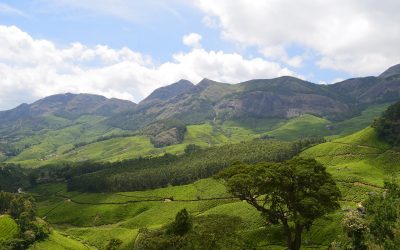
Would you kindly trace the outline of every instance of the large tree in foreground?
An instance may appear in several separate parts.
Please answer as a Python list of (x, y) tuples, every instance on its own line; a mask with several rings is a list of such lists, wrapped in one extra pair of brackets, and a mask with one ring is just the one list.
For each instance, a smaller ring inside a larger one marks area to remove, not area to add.
[(268, 222), (272, 224), (281, 224), (287, 239), (287, 245), (289, 249), (294, 250), (300, 249), (303, 229), (309, 229), (314, 221), (322, 216), (339, 208), (338, 200), (340, 197), (340, 192), (335, 182), (330, 174), (326, 172), (325, 167), (312, 159), (294, 158), (282, 163), (260, 163), (253, 165), (237, 163), (220, 173), (217, 177), (225, 180), (229, 191), (236, 197), (246, 201), (251, 205), (261, 212)]

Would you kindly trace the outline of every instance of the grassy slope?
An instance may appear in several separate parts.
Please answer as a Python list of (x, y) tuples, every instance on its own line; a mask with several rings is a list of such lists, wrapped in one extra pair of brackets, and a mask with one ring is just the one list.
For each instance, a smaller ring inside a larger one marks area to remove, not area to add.
[[(120, 238), (124, 243), (124, 248), (129, 249), (132, 245), (139, 229), (144, 227), (153, 228), (158, 228), (172, 221), (177, 212), (183, 208), (187, 208), (195, 217), (208, 214), (227, 214), (241, 217), (243, 221), (241, 228), (242, 232), (260, 246), (268, 244), (274, 244), (281, 248), (285, 241), (278, 236), (281, 228), (273, 226), (264, 227), (265, 223), (260, 215), (254, 208), (243, 202), (234, 200), (181, 201), (229, 196), (223, 184), (213, 179), (203, 179), (192, 184), (144, 191), (100, 194), (66, 193), (64, 184), (49, 184), (40, 186), (31, 192), (38, 194), (42, 194), (48, 197), (43, 200), (38, 196), (40, 216), (47, 216), (46, 220), (58, 229), (86, 244), (99, 248), (103, 248), (111, 238)], [(333, 214), (317, 222), (315, 227), (304, 235), (308, 245), (327, 245), (333, 240), (338, 228), (336, 218), (341, 215)], [(78, 202), (106, 203), (115, 202), (123, 203), (130, 200), (159, 199), (173, 196), (174, 202), (152, 201), (147, 201), (123, 204), (102, 204), (94, 205), (73, 203)], [(72, 198), (72, 200), (49, 194), (59, 191), (58, 195), (62, 194)]]
[(0, 215), (0, 245), (2, 241), (11, 239), (15, 237), (18, 233), (18, 226), (14, 220), (9, 216), (5, 215)]
[(383, 181), (400, 173), (400, 152), (392, 150), (389, 145), (379, 139), (376, 134), (373, 128), (369, 127), (351, 135), (315, 146), (303, 152), (301, 156), (315, 158), (322, 163), (327, 166), (328, 171), (341, 183), (343, 191), (348, 199), (361, 201), (367, 194), (367, 192), (375, 190), (374, 186), (383, 187)]
[(325, 135), (330, 132), (327, 126), (331, 123), (328, 120), (311, 115), (306, 114), (295, 118), (291, 119), (287, 122), (281, 126), (274, 130), (267, 132), (268, 135), (275, 137), (279, 139), (288, 140), (295, 140), (304, 137), (323, 135)]
[(74, 124), (60, 129), (47, 131), (41, 131), (36, 135), (26, 137), (14, 144), (18, 148), (25, 148), (27, 144), (29, 147), (23, 150), (19, 155), (8, 160), (10, 162), (19, 163), (26, 166), (34, 166), (43, 164), (45, 161), (54, 159), (64, 154), (64, 152), (73, 148), (73, 144), (92, 141), (101, 136), (114, 135), (125, 132), (119, 129), (109, 128), (100, 122), (105, 118), (97, 116), (83, 116), (77, 120)]
[(51, 234), (50, 233), (49, 238), (43, 241), (37, 242), (28, 249), (33, 250), (78, 250), (97, 249), (93, 247), (85, 244), (67, 234), (59, 232), (60, 231), (54, 230), (53, 230)]
[(238, 121), (215, 122), (196, 125), (189, 125), (183, 143), (162, 148), (154, 148), (147, 136), (135, 136), (109, 139), (105, 141), (91, 143), (68, 152), (76, 142), (90, 142), (101, 136), (125, 133), (118, 129), (110, 129), (101, 124), (102, 117), (92, 116), (83, 117), (78, 120), (78, 124), (54, 131), (50, 131), (34, 136), (28, 137), (17, 143), (18, 148), (27, 144), (32, 146), (24, 150), (21, 154), (8, 160), (10, 162), (19, 163), (28, 168), (62, 160), (70, 160), (79, 161), (88, 159), (106, 161), (114, 161), (146, 155), (158, 155), (165, 152), (174, 153), (181, 153), (188, 144), (195, 144), (206, 147), (249, 140), (266, 134), (284, 140), (294, 140), (302, 137), (313, 136), (328, 136), (333, 139), (339, 135), (344, 135), (352, 133), (365, 127), (386, 108), (388, 104), (381, 104), (366, 109), (360, 116), (338, 123), (332, 123), (325, 119), (306, 114), (286, 121), (281, 119), (245, 119)]

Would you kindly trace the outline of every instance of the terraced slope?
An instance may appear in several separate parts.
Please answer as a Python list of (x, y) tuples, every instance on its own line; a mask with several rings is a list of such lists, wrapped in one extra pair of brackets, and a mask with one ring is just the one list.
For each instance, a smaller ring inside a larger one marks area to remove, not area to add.
[[(211, 179), (204, 179), (191, 184), (144, 191), (112, 193), (90, 193), (66, 192), (64, 184), (49, 184), (41, 186), (32, 191), (38, 201), (39, 214), (64, 234), (89, 246), (103, 249), (111, 238), (117, 238), (123, 241), (123, 249), (131, 249), (139, 232), (139, 228), (158, 228), (172, 221), (178, 211), (185, 207), (194, 216), (199, 216), (213, 214), (223, 214), (240, 217), (242, 221), (240, 228), (241, 233), (247, 238), (255, 242), (262, 249), (284, 249), (284, 239), (279, 236), (281, 228), (274, 226), (266, 226), (261, 216), (254, 208), (243, 202), (236, 199), (232, 199), (221, 182)], [(335, 213), (317, 221), (312, 230), (304, 235), (306, 247), (326, 246), (332, 242), (340, 229), (339, 222), (340, 213)]]
[(37, 242), (28, 249), (33, 250), (83, 250), (98, 249), (94, 247), (86, 244), (85, 244), (77, 239), (67, 234), (59, 232), (60, 231), (54, 230), (53, 230), (49, 236), (49, 238), (43, 241), (41, 241)]
[(400, 152), (393, 149), (386, 143), (378, 138), (373, 128), (367, 126), (367, 128), (351, 135), (338, 139), (315, 146), (302, 152), (301, 156), (306, 157), (311, 157), (316, 159), (327, 166), (329, 172), (333, 174), (336, 179), (344, 185), (342, 185), (345, 195), (350, 199), (362, 200), (362, 198), (366, 196), (368, 191), (372, 191), (383, 186), (384, 181), (396, 176), (400, 175)]
[(0, 215), (0, 244), (1, 246), (1, 242), (7, 240), (14, 238), (18, 233), (18, 226), (16, 223), (10, 216), (6, 215)]

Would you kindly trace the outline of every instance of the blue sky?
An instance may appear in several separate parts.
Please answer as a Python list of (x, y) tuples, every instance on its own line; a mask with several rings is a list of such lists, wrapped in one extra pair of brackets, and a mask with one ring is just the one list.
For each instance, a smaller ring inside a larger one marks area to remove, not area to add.
[[(108, 1), (102, 0), (62, 0), (0, 1), (0, 41), (5, 41), (0, 47), (0, 71), (5, 77), (0, 83), (4, 91), (0, 92), (0, 110), (13, 107), (21, 102), (31, 102), (46, 95), (62, 92), (87, 92), (127, 99), (138, 102), (156, 88), (186, 77), (195, 83), (205, 77), (221, 81), (233, 83), (255, 78), (271, 78), (287, 74), (318, 83), (330, 83), (356, 76), (376, 75), (389, 66), (399, 62), (400, 51), (393, 45), (400, 41), (399, 20), (392, 12), (400, 4), (389, 0), (377, 8), (369, 1), (326, 0), (326, 7), (313, 0), (300, 0), (295, 3), (288, 0), (276, 1), (269, 0), (250, 2), (245, 0), (227, 1), (196, 0), (192, 1), (176, 0), (129, 1), (125, 0)], [(389, 25), (392, 36), (383, 35)]]

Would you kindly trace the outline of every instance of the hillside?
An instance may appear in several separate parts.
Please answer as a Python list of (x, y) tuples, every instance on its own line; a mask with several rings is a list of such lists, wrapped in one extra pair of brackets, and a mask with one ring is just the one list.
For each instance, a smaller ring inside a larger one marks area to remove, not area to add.
[[(315, 158), (326, 166), (329, 172), (334, 175), (337, 180), (345, 183), (354, 185), (353, 189), (358, 189), (362, 187), (372, 188), (377, 187), (382, 187), (384, 180), (390, 179), (393, 176), (397, 176), (400, 172), (400, 152), (396, 150), (377, 136), (376, 132), (373, 128), (369, 127), (351, 135), (315, 146), (302, 152), (300, 156)], [(366, 196), (366, 193), (355, 193), (358, 199)]]
[[(67, 192), (65, 184), (46, 184), (38, 186), (31, 191), (39, 202), (39, 212), (41, 216), (46, 216), (47, 220), (54, 225), (70, 225), (62, 228), (62, 234), (94, 247), (101, 248), (105, 246), (111, 238), (121, 239), (125, 248), (132, 245), (143, 232), (138, 229), (143, 227), (158, 228), (173, 220), (174, 216), (180, 209), (185, 208), (196, 218), (206, 218), (203, 216), (235, 216), (241, 220), (239, 228), (239, 233), (256, 244), (261, 249), (284, 249), (284, 239), (279, 236), (279, 227), (264, 224), (262, 219), (257, 211), (245, 203), (230, 198), (222, 182), (211, 179), (202, 179), (190, 184), (142, 191), (126, 192), (98, 193)], [(302, 152), (301, 157), (312, 157), (325, 164), (338, 183), (343, 195), (341, 203), (342, 209), (317, 221), (310, 230), (304, 234), (304, 249), (325, 248), (342, 234), (340, 223), (341, 218), (348, 207), (353, 207), (368, 196), (368, 193), (380, 191), (383, 185), (383, 181), (400, 172), (400, 153), (378, 138), (373, 128), (369, 127), (351, 135), (314, 146)], [(165, 202), (168, 197), (173, 197), (173, 201)]]
[[(217, 166), (219, 161), (227, 163), (241, 159), (247, 162), (256, 162), (265, 159), (271, 161), (268, 157), (288, 151), (290, 143), (271, 140), (255, 140), (257, 141), (215, 147), (186, 156), (165, 156), (166, 164), (156, 159), (151, 159), (148, 163), (143, 159), (113, 165), (105, 165), (105, 169), (95, 170), (85, 169), (95, 172), (79, 174), (70, 181), (68, 186), (63, 182), (38, 185), (29, 191), (38, 202), (38, 213), (56, 228), (48, 240), (35, 244), (33, 249), (58, 247), (63, 248), (68, 244), (73, 244), (78, 249), (88, 248), (103, 249), (111, 239), (118, 239), (122, 241), (121, 249), (131, 249), (145, 232), (142, 228), (156, 229), (161, 228), (172, 221), (177, 212), (185, 208), (199, 221), (221, 221), (224, 216), (228, 216), (232, 220), (238, 220), (237, 233), (247, 239), (260, 249), (284, 249), (285, 241), (280, 233), (280, 227), (264, 223), (259, 213), (251, 206), (230, 196), (222, 182), (209, 178), (185, 181), (177, 186), (166, 185), (161, 188), (122, 192), (124, 180), (128, 179), (129, 189), (136, 189), (135, 184), (144, 184), (144, 179), (155, 183), (158, 177), (143, 177), (147, 174), (170, 178), (171, 173), (183, 173), (187, 180), (196, 174), (211, 169), (207, 166)], [(303, 234), (304, 249), (324, 249), (344, 234), (340, 222), (345, 212), (367, 198), (369, 194), (382, 191), (384, 181), (400, 173), (400, 152), (378, 137), (374, 128), (368, 127), (355, 133), (311, 147), (301, 152), (300, 156), (314, 158), (325, 165), (336, 181), (342, 193), (341, 204), (342, 209), (323, 217), (315, 222), (311, 229)], [(311, 120), (316, 127), (329, 125), (325, 119), (306, 115), (291, 120), (283, 125), (278, 121), (268, 126), (272, 132), (288, 135), (285, 130), (292, 131), (294, 127), (306, 132), (308, 127), (302, 123), (306, 120)], [(196, 126), (189, 131), (186, 139), (207, 141), (213, 130), (212, 124)], [(259, 132), (265, 129), (254, 121), (247, 123), (241, 123), (238, 134), (245, 136), (250, 131)], [(93, 182), (98, 187), (112, 187), (102, 193), (88, 193), (87, 189)], [(378, 106), (362, 115), (369, 118), (377, 114), (375, 110), (383, 108)], [(361, 118), (355, 118), (345, 124), (356, 125)], [(229, 122), (220, 126), (227, 128), (239, 123)], [(71, 184), (76, 185), (73, 190), (67, 191)], [(254, 130), (244, 128), (251, 125)], [(141, 171), (144, 167), (152, 171)], [(145, 164), (138, 169), (139, 164)], [(216, 133), (213, 138), (218, 138)]]
[[(61, 129), (50, 131), (37, 135), (26, 137), (15, 143), (15, 147), (24, 149), (18, 155), (8, 158), (8, 162), (21, 164), (26, 167), (34, 167), (49, 163), (68, 160), (79, 161), (87, 160), (114, 161), (133, 158), (146, 155), (158, 155), (165, 152), (174, 153), (182, 153), (186, 145), (193, 144), (203, 147), (207, 147), (245, 141), (264, 136), (273, 137), (277, 139), (290, 140), (307, 137), (318, 137), (348, 134), (368, 126), (389, 104), (373, 105), (364, 111), (361, 115), (341, 122), (331, 122), (325, 119), (307, 114), (289, 119), (257, 119), (251, 118), (220, 122), (211, 122), (202, 124), (186, 126), (187, 130), (181, 143), (157, 149), (151, 142), (151, 135), (136, 134), (132, 132), (115, 128), (110, 128), (103, 123), (104, 118), (97, 116), (84, 116), (76, 120), (76, 124)], [(25, 144), (30, 146), (25, 148)]]
[(189, 81), (183, 80), (156, 90), (137, 105), (132, 102), (86, 94), (63, 94), (47, 97), (31, 104), (23, 104), (14, 109), (0, 112), (0, 161), (18, 163), (31, 167), (67, 159), (112, 161), (132, 158), (142, 155), (157, 155), (165, 152), (181, 153), (186, 145), (194, 143), (204, 147), (229, 143), (233, 143), (258, 137), (271, 137), (286, 140), (308, 137), (338, 136), (352, 133), (367, 126), (391, 103), (399, 98), (400, 88), (398, 67), (394, 66), (378, 77), (355, 78), (331, 85), (319, 85), (292, 77), (281, 77), (273, 79), (260, 79), (234, 84), (221, 83), (206, 79), (195, 85)]

